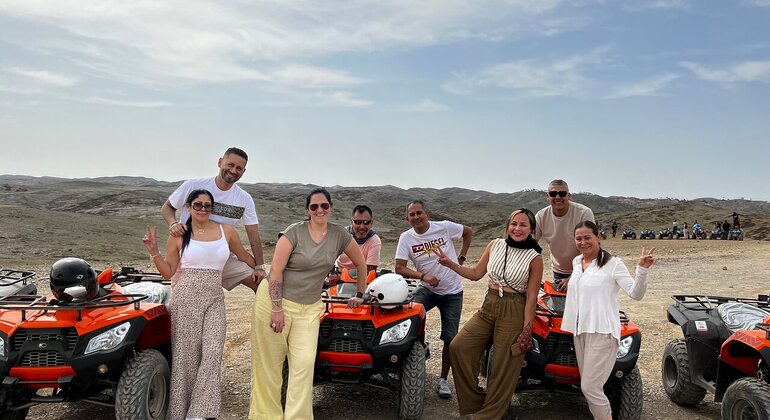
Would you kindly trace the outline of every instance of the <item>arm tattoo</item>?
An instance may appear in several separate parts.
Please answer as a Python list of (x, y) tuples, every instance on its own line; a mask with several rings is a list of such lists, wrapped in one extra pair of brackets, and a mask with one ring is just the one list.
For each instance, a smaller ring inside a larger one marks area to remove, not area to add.
[(269, 281), (269, 293), (271, 300), (273, 309), (282, 309), (282, 281), (271, 279)]

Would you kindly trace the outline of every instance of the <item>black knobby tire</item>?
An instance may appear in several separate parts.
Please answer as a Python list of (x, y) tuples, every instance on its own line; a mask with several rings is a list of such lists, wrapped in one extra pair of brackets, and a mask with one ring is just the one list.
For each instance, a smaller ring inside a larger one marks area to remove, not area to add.
[(28, 415), (29, 408), (25, 408), (20, 410), (14, 410), (0, 411), (0, 420), (22, 420), (26, 419), (27, 413)]
[(643, 382), (638, 367), (636, 365), (630, 372), (618, 380), (619, 384), (619, 389), (615, 391), (614, 400), (612, 405), (612, 414), (613, 420), (637, 420), (641, 418), (643, 405)]
[(707, 391), (703, 388), (691, 382), (691, 375), (687, 351), (686, 344), (684, 339), (676, 339), (667, 343), (664, 349), (661, 368), (662, 382), (663, 387), (670, 399), (674, 402), (681, 405), (690, 406), (697, 404), (705, 397)]
[(421, 418), (423, 413), (425, 396), (426, 368), (426, 353), (424, 345), (417, 340), (413, 345), (406, 359), (404, 360), (400, 377), (401, 385), (400, 390), (399, 419), (404, 420), (416, 420)]
[(127, 361), (119, 381), (115, 398), (115, 410), (116, 420), (162, 420), (166, 418), (169, 404), (170, 376), (169, 366), (165, 357), (158, 350), (146, 350), (137, 353)]
[(747, 378), (739, 379), (732, 383), (726, 390), (722, 403), (721, 415), (723, 420), (763, 419), (764, 420), (770, 419), (770, 384), (767, 383), (757, 378)]

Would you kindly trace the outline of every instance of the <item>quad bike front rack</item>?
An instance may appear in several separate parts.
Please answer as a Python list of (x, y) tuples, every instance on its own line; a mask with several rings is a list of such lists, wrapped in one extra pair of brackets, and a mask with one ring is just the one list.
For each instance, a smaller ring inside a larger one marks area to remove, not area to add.
[(14, 285), (20, 282), (25, 286), (29, 280), (35, 276), (35, 272), (10, 269), (0, 268), (0, 287), (5, 287)]
[(77, 311), (77, 321), (82, 321), (82, 311), (86, 310), (117, 307), (129, 305), (133, 305), (135, 310), (140, 309), (140, 302), (148, 298), (148, 295), (138, 294), (110, 294), (105, 296), (86, 301), (70, 303), (63, 303), (55, 301), (48, 301), (46, 297), (38, 295), (15, 295), (0, 298), (0, 310), (21, 310), (21, 321), (26, 321), (27, 315), (27, 311), (41, 311), (46, 314), (49, 311), (60, 311), (64, 310)]
[(715, 309), (721, 304), (731, 302), (744, 303), (756, 306), (765, 309), (770, 309), (770, 302), (767, 298), (767, 295), (759, 295), (756, 299), (735, 297), (714, 296), (706, 295), (673, 295), (672, 297), (677, 307), (682, 306), (687, 309), (694, 310), (700, 310), (709, 312)]

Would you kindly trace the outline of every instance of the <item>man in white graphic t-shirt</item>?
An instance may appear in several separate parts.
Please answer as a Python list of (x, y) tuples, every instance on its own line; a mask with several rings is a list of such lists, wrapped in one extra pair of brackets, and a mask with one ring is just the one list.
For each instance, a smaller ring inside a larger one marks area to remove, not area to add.
[[(456, 259), (459, 264), (463, 264), (472, 239), (472, 231), (470, 227), (449, 221), (429, 221), (430, 213), (422, 201), (416, 200), (407, 206), (407, 220), (412, 228), (400, 235), (395, 256), (395, 271), (404, 277), (420, 279), (420, 285), (413, 293), (414, 301), (424, 304), (426, 312), (437, 306), (441, 317), (441, 339), (444, 343), (442, 353), (442, 369), (437, 389), (439, 397), (450, 398), (451, 392), (447, 380), (450, 368), (449, 345), (458, 331), (463, 300), (463, 285), (459, 275), (447, 267), (439, 264), (435, 250), (440, 249), (449, 259)], [(461, 238), (461, 248), (459, 258), (456, 253), (453, 241)], [(407, 268), (407, 260), (412, 262), (414, 269)]]
[[(257, 264), (256, 269), (251, 268), (232, 254), (224, 268), (222, 283), (224, 288), (231, 290), (240, 283), (256, 291), (259, 283), (265, 276), (263, 250), (258, 225), (258, 219), (253, 198), (236, 184), (245, 172), (248, 156), (242, 149), (231, 147), (226, 150), (224, 154), (218, 161), (219, 172), (217, 176), (187, 180), (175, 190), (161, 208), (161, 214), (169, 227), (169, 233), (173, 236), (182, 236), (187, 228), (185, 224), (189, 216), (189, 211), (183, 206), (189, 193), (197, 189), (205, 189), (213, 194), (215, 205), (210, 216), (210, 221), (236, 226), (242, 223), (247, 234), (252, 252)], [(182, 208), (180, 219), (176, 219), (176, 210)]]

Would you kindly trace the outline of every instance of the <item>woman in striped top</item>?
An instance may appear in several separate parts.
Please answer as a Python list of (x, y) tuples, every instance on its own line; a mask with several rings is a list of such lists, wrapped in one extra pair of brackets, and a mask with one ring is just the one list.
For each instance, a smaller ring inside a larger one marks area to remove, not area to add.
[[(465, 278), (476, 281), (489, 274), (489, 289), (482, 306), (463, 327), (450, 344), (450, 355), (460, 414), (464, 415), (474, 413), (474, 419), (500, 419), (506, 413), (518, 379), (525, 353), (531, 346), (531, 324), (535, 316), (536, 301), (543, 272), (542, 250), (532, 236), (535, 229), (535, 215), (527, 209), (520, 209), (513, 212), (507, 220), (505, 237), (489, 242), (476, 266), (462, 266), (446, 257), (438, 250), (440, 263), (450, 268)], [(494, 351), (492, 364), (494, 373), (489, 380), (486, 393), (477, 386), (478, 362), (490, 340), (498, 351)], [(510, 352), (502, 350), (511, 348)]]

